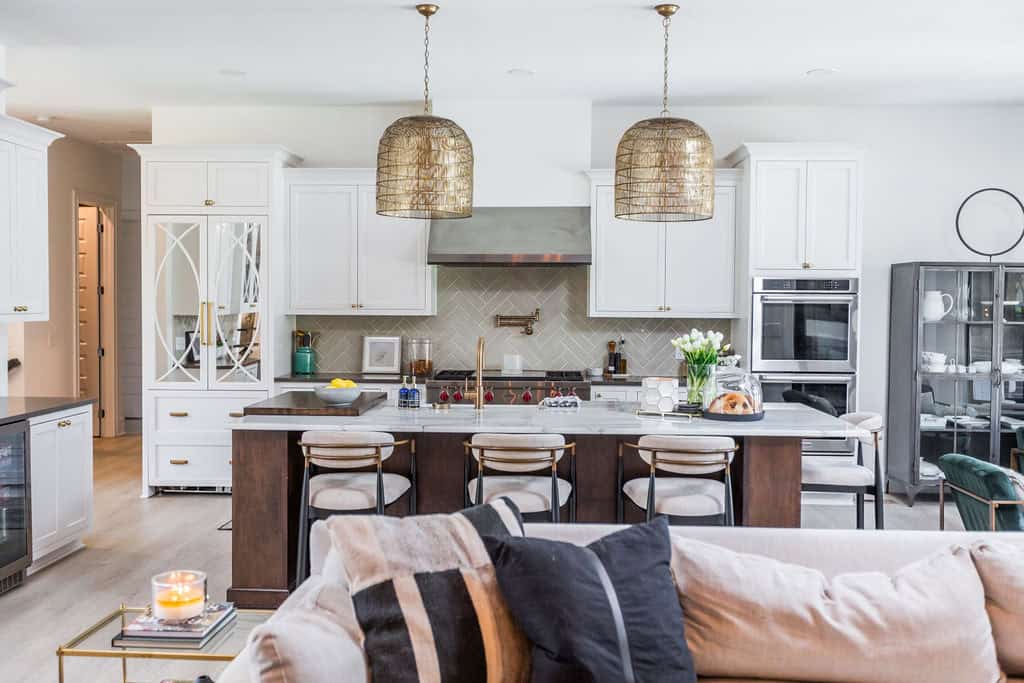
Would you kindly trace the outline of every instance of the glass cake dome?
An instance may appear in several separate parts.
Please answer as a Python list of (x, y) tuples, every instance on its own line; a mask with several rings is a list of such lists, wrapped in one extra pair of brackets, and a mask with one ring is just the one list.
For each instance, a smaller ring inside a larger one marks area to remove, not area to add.
[(718, 368), (713, 381), (713, 387), (705, 392), (704, 418), (732, 421), (751, 421), (763, 419), (763, 395), (760, 382), (753, 374), (734, 368)]

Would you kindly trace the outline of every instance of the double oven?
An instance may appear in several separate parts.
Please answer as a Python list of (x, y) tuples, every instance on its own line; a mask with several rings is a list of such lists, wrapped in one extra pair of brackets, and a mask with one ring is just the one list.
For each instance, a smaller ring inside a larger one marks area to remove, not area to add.
[[(761, 381), (765, 402), (793, 401), (802, 394), (813, 397), (810, 402), (821, 404), (820, 399), (826, 402), (839, 414), (857, 411), (858, 280), (854, 278), (814, 279), (756, 277), (753, 284), (752, 330), (750, 368)], [(805, 454), (850, 454), (856, 449), (854, 440), (832, 439), (807, 439), (803, 446)]]

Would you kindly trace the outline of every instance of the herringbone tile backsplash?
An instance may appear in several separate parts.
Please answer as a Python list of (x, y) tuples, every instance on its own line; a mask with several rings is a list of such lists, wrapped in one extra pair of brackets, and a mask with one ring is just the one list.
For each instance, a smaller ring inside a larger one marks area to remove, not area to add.
[[(730, 339), (730, 320), (690, 319), (591, 318), (587, 316), (587, 269), (583, 267), (491, 268), (441, 267), (438, 274), (438, 315), (430, 317), (397, 317), (299, 316), (296, 327), (321, 332), (318, 343), (319, 367), (323, 372), (357, 372), (362, 369), (362, 336), (402, 336), (406, 344), (411, 337), (427, 337), (433, 341), (435, 370), (473, 368), (477, 336), (486, 337), (487, 367), (500, 367), (503, 353), (521, 353), (526, 369), (577, 370), (605, 365), (607, 341), (624, 337), (629, 373), (639, 375), (675, 375), (680, 371), (668, 341), (694, 327), (719, 331)], [(535, 308), (541, 308), (540, 322), (534, 325), (534, 335), (522, 335), (520, 328), (495, 328), (495, 314), (520, 315), (532, 313)], [(403, 359), (409, 360), (403, 344)]]

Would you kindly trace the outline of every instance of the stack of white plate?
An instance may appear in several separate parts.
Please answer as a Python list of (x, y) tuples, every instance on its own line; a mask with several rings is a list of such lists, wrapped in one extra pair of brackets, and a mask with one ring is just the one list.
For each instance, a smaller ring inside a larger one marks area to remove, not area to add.
[(642, 379), (641, 404), (641, 410), (666, 413), (672, 412), (679, 400), (679, 384), (677, 378), (654, 377), (646, 377)]

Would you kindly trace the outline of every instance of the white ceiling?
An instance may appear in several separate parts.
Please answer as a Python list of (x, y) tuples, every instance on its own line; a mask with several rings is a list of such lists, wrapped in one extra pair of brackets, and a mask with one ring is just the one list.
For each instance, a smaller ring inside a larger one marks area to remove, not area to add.
[[(150, 107), (171, 104), (246, 104), (325, 105), (411, 101), (422, 92), (422, 21), (408, 0), (180, 0), (158, 4), (139, 0), (5, 0), (0, 7), (0, 44), (8, 45), (9, 111), (22, 117), (53, 116), (48, 125), (91, 140), (143, 139), (148, 135)], [(683, 0), (672, 31), (671, 91), (674, 103), (735, 104), (1016, 103), (1024, 101), (1024, 1), (1010, 0)], [(659, 103), (661, 81), (661, 26), (649, 0), (441, 0), (442, 9), (432, 22), (432, 88), (437, 97), (585, 97), (600, 103)], [(835, 67), (841, 72), (829, 77), (805, 77), (807, 69)], [(509, 76), (508, 69), (535, 69), (535, 76)], [(223, 76), (224, 69), (245, 71), (245, 76)]]

